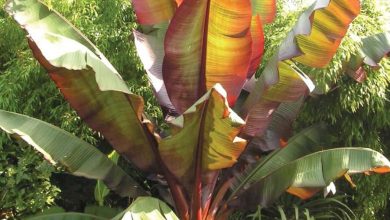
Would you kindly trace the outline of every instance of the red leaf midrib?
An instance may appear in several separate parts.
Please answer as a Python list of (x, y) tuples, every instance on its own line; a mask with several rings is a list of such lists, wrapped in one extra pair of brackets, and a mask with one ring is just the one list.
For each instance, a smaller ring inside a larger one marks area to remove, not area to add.
[(200, 74), (199, 76), (198, 97), (199, 98), (204, 94), (207, 92), (206, 81), (206, 72), (207, 54), (207, 50), (208, 32), (209, 22), (210, 6), (211, 0), (207, 0), (207, 2), (204, 20), (203, 28), (203, 32), (201, 48), (202, 52), (201, 55)]

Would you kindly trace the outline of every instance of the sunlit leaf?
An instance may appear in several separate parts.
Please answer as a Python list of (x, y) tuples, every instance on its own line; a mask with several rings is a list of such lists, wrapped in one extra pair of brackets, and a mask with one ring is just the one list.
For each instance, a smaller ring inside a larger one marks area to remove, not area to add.
[(131, 0), (138, 22), (143, 25), (152, 25), (157, 24), (168, 21), (170, 20), (175, 12), (176, 8), (176, 2), (173, 0)]
[(360, 0), (318, 0), (309, 9), (302, 14), (297, 24), (287, 38), (295, 37), (297, 46), (301, 54), (290, 54), (291, 58), (303, 64), (313, 67), (323, 67), (328, 64), (328, 63), (334, 55), (342, 39), (346, 33), (352, 20), (360, 13)]
[(166, 138), (161, 141), (159, 149), (162, 157), (168, 167), (176, 176), (181, 178), (187, 175), (192, 176), (193, 166), (194, 166), (196, 151), (200, 148), (202, 155), (202, 167), (204, 171), (217, 170), (233, 166), (246, 144), (246, 141), (237, 136), (244, 124), (243, 120), (229, 108), (227, 103), (226, 94), (221, 85), (217, 84), (190, 108), (182, 115), (170, 122), (173, 127), (171, 136)]
[(264, 35), (262, 22), (258, 14), (257, 16), (252, 16), (251, 29), (252, 42), (252, 46), (251, 61), (249, 66), (247, 78), (250, 79), (256, 71), (258, 67), (260, 64), (264, 50)]
[(178, 9), (175, 14), (168, 29), (165, 39), (165, 54), (163, 66), (163, 76), (169, 96), (177, 111), (181, 114), (194, 103), (218, 82), (226, 89), (228, 95), (229, 105), (233, 105), (247, 77), (248, 68), (250, 64), (252, 45), (252, 41), (250, 28), (252, 15), (251, 10), (251, 5), (249, 0), (208, 0), (204, 1), (192, 0), (185, 0)]
[[(317, 0), (299, 18), (292, 31), (291, 30), (277, 51), (268, 63), (259, 79), (255, 81), (254, 76), (246, 86), (248, 90), (251, 92), (243, 107), (241, 114), (243, 116), (248, 115), (247, 126), (244, 131), (245, 135), (252, 136), (256, 135), (261, 136), (268, 125), (272, 113), (278, 106), (280, 102), (291, 102), (305, 95), (315, 87), (308, 77), (292, 64), (289, 64), (289, 58), (312, 67), (322, 67), (326, 65), (334, 55), (351, 22), (358, 14), (360, 10), (360, 0)], [(267, 99), (263, 94), (271, 93), (272, 88), (276, 88), (276, 96), (271, 99)], [(295, 78), (298, 73), (301, 77), (301, 81), (290, 81), (289, 78)], [(282, 82), (283, 78), (288, 80)]]
[[(258, 136), (262, 136), (272, 118), (272, 114), (282, 102), (294, 102), (314, 89), (314, 85), (310, 79), (303, 73), (298, 70), (291, 62), (283, 61), (274, 66), (272, 64), (267, 66), (265, 71), (257, 81), (255, 88), (249, 96), (244, 105), (244, 110), (249, 109), (247, 113), (243, 112), (243, 116), (247, 114), (247, 124), (243, 131), (244, 134), (252, 137), (256, 135)], [(255, 103), (251, 108), (248, 107)], [(276, 62), (275, 59), (270, 62)], [(276, 67), (278, 70), (272, 68)]]

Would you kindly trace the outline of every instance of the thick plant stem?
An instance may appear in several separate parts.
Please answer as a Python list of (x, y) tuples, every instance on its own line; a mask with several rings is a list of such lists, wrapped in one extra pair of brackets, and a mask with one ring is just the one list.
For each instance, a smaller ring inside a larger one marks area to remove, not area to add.
[(187, 199), (182, 186), (177, 179), (169, 170), (163, 161), (158, 150), (158, 143), (156, 139), (153, 134), (149, 131), (147, 127), (144, 125), (143, 127), (145, 131), (145, 132), (148, 136), (148, 139), (152, 147), (153, 152), (155, 156), (156, 162), (167, 182), (171, 192), (175, 205), (176, 211), (178, 214), (181, 220), (188, 220), (190, 219), (189, 214), (189, 207), (187, 201)]
[(201, 199), (202, 193), (202, 157), (204, 134), (205, 116), (208, 106), (209, 102), (210, 101), (206, 100), (203, 106), (201, 117), (200, 128), (198, 137), (198, 141), (196, 150), (195, 159), (195, 167), (194, 174), (195, 178), (192, 197), (191, 202), (191, 220), (202, 220), (203, 218), (202, 207), (202, 197)]
[[(200, 132), (198, 137), (198, 141), (195, 158), (196, 158), (195, 165), (195, 169), (194, 173), (195, 175), (195, 179), (191, 201), (191, 220), (203, 220), (202, 213), (202, 161), (203, 137), (203, 128), (205, 119), (204, 115), (208, 105), (208, 101), (206, 101), (203, 107), (202, 115), (201, 117)], [(201, 59), (200, 74), (198, 91), (198, 95), (201, 97), (207, 90), (205, 82), (206, 82), (205, 76), (206, 76), (207, 49), (208, 33), (209, 18), (210, 8), (210, 4), (211, 0), (204, 0), (207, 1), (205, 16), (203, 25), (204, 29), (202, 40), (202, 50)]]
[(219, 189), (213, 200), (210, 208), (207, 214), (207, 216), (206, 220), (214, 220), (216, 215), (218, 211), (221, 207), (225, 206), (223, 199), (226, 193), (229, 189), (233, 181), (233, 178), (229, 178), (231, 179), (226, 180)]

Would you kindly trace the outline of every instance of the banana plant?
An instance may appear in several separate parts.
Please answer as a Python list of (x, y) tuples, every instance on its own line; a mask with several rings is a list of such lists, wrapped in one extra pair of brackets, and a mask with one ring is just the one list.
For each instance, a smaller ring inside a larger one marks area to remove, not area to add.
[[(309, 198), (338, 178), (346, 174), (363, 173), (386, 173), (390, 171), (390, 163), (382, 154), (367, 148), (328, 148), (331, 138), (322, 124), (305, 129), (291, 138), (286, 133), (305, 97), (315, 88), (309, 77), (298, 68), (299, 64), (322, 68), (331, 60), (349, 26), (360, 10), (360, 0), (318, 0), (304, 12), (272, 58), (267, 64), (261, 64), (264, 44), (263, 26), (271, 22), (276, 15), (276, 1), (270, 0), (132, 0), (133, 6), (140, 28), (134, 31), (134, 42), (154, 91), (171, 128), (163, 134), (143, 113), (143, 98), (131, 93), (117, 71), (94, 45), (62, 16), (39, 0), (9, 0), (4, 8), (27, 33), (27, 40), (34, 56), (44, 68), (71, 106), (90, 127), (101, 134), (123, 158), (142, 171), (162, 178), (169, 189), (170, 199), (161, 195), (174, 209), (179, 219), (185, 220), (226, 219), (234, 210), (269, 206), (285, 191), (304, 199)], [(21, 138), (43, 154), (50, 163), (63, 166), (70, 173), (102, 181), (112, 190), (123, 196), (143, 197), (114, 219), (176, 219), (172, 211), (161, 201), (148, 197), (149, 193), (112, 161), (92, 146), (58, 128), (39, 120), (15, 113), (0, 110), (0, 127), (12, 136)], [(258, 79), (254, 76), (259, 64), (266, 66)], [(264, 149), (273, 150), (265, 153)]]

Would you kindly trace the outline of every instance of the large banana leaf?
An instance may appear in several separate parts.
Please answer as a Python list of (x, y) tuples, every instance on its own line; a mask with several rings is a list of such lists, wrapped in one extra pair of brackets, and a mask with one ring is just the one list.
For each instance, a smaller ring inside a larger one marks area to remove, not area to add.
[(292, 161), (268, 173), (264, 176), (259, 178), (256, 183), (249, 188), (245, 194), (245, 200), (239, 201), (241, 206), (245, 207), (245, 205), (252, 206), (259, 203), (263, 206), (267, 206), (282, 194), (286, 190), (290, 193), (305, 199), (311, 196), (320, 189), (326, 187), (331, 182), (347, 173), (351, 174), (367, 172), (384, 173), (390, 172), (390, 162), (381, 154), (373, 150), (366, 148), (337, 148), (313, 153)]
[(141, 195), (146, 195), (146, 192), (129, 176), (106, 156), (94, 147), (69, 133), (45, 122), (19, 114), (0, 110), (0, 128), (9, 133), (17, 135), (41, 153), (42, 153), (46, 160), (53, 164), (59, 164), (64, 167), (69, 172), (75, 175), (94, 179), (101, 180), (112, 190), (123, 196), (130, 196), (135, 197)]
[[(217, 178), (218, 172), (221, 169), (230, 167), (234, 164), (246, 145), (246, 141), (237, 136), (245, 122), (229, 108), (226, 97), (227, 95), (220, 84), (217, 84), (181, 116), (171, 121), (172, 127), (172, 135), (162, 140), (159, 147), (160, 153), (162, 158), (172, 172), (183, 184), (186, 188), (188, 192), (197, 197), (192, 199), (192, 203), (198, 203), (202, 200), (202, 208), (207, 209)], [(199, 207), (193, 207), (192, 211), (198, 211)]]
[(229, 105), (233, 105), (247, 77), (247, 74), (251, 59), (252, 51), (251, 24), (252, 16), (250, 0), (207, 0), (203, 1), (195, 0), (185, 0), (177, 10), (168, 29), (165, 39), (165, 54), (163, 66), (163, 78), (165, 82), (170, 99), (180, 114), (186, 110), (218, 82), (226, 89), (228, 95)]
[[(323, 67), (328, 63), (335, 53), (352, 20), (358, 15), (360, 8), (360, 0), (318, 0), (301, 15), (297, 23), (293, 29), (287, 36), (275, 54), (270, 60), (260, 78), (256, 81), (253, 77), (246, 87), (251, 93), (245, 103), (241, 115), (245, 116), (249, 113), (247, 126), (244, 133), (250, 136), (259, 135), (261, 136), (270, 120), (269, 116), (281, 102), (294, 101), (311, 90), (313, 85), (305, 75), (301, 72), (302, 79), (299, 88), (296, 84), (289, 81), (283, 82), (283, 71), (289, 77), (293, 77), (300, 71), (291, 64), (287, 65), (288, 60), (292, 59), (306, 65), (314, 67)], [(268, 99), (262, 94), (267, 94), (272, 88), (278, 88), (281, 83), (283, 90), (279, 89), (275, 92), (281, 96), (272, 96), (272, 100)]]
[(82, 213), (70, 212), (67, 212), (63, 213), (58, 213), (48, 214), (31, 217), (25, 218), (25, 220), (109, 220), (109, 218), (102, 217), (94, 215)]
[(163, 202), (155, 198), (151, 197), (139, 197), (123, 212), (119, 214), (111, 220), (121, 220), (119, 219), (126, 220), (179, 220), (173, 211)]
[[(318, 0), (308, 10), (303, 13), (293, 31), (288, 35), (288, 39), (284, 47), (288, 47), (290, 50), (285, 55), (303, 64), (313, 67), (322, 67), (328, 64), (328, 63), (334, 55), (342, 39), (346, 33), (349, 27), (349, 25), (360, 12), (360, 0)], [(295, 37), (296, 41), (296, 44), (292, 42)], [(299, 51), (292, 49), (296, 46)], [(286, 49), (282, 48), (283, 52)]]
[(272, 22), (274, 20), (276, 13), (276, 0), (251, 0), (252, 6), (252, 11), (254, 15), (259, 14), (261, 19), (263, 23), (267, 24)]
[(363, 82), (367, 77), (365, 69), (364, 71), (363, 63), (373, 68), (379, 67), (379, 63), (382, 58), (390, 55), (390, 31), (382, 33), (367, 37), (362, 40), (362, 44), (361, 48), (360, 53), (352, 57), (348, 65), (347, 73), (358, 82)]
[(70, 212), (66, 212), (63, 208), (59, 207), (52, 207), (32, 216), (26, 217), (22, 219), (29, 220), (108, 220), (117, 215), (121, 210), (115, 209), (115, 208), (96, 206), (86, 206), (83, 213)]
[(6, 10), (28, 33), (29, 44), (35, 57), (47, 71), (67, 100), (85, 122), (95, 130), (101, 132), (104, 136), (113, 146), (117, 152), (123, 155), (144, 171), (150, 169), (154, 163), (154, 156), (150, 147), (150, 139), (154, 137), (147, 128), (153, 127), (144, 125), (144, 123), (151, 123), (143, 119), (143, 99), (139, 96), (131, 94), (122, 78), (98, 49), (75, 28), (56, 12), (50, 9), (40, 1), (34, 0), (9, 0), (6, 5)]
[(276, 150), (253, 166), (249, 167), (246, 171), (237, 176), (232, 187), (232, 192), (230, 198), (232, 198), (244, 188), (248, 188), (251, 184), (263, 178), (270, 173), (292, 161), (311, 153), (318, 151), (323, 148), (319, 146), (325, 146), (330, 144), (332, 137), (328, 133), (324, 124), (318, 124), (305, 129), (293, 137), (289, 140), (287, 146), (282, 149)]
[(175, 0), (157, 0), (159, 1), (153, 0), (131, 0), (132, 2), (133, 8), (137, 17), (138, 23), (142, 24), (143, 25), (152, 25), (161, 23), (169, 21), (172, 17), (176, 9), (176, 4)]

